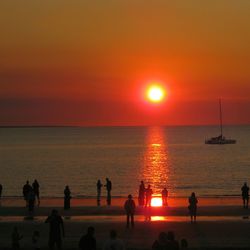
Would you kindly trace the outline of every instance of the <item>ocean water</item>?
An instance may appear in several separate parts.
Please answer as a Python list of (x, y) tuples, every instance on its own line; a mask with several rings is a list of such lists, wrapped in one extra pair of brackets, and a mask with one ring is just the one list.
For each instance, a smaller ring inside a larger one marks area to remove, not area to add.
[[(42, 196), (57, 197), (63, 196), (64, 185), (69, 185), (73, 196), (95, 196), (97, 178), (105, 184), (105, 178), (109, 176), (113, 185), (112, 195), (117, 196), (126, 196), (130, 193), (136, 196), (138, 192), (139, 181), (144, 180), (145, 184), (151, 184), (154, 194), (159, 194), (164, 187), (168, 188), (170, 196), (187, 196), (194, 191), (200, 196), (208, 196), (239, 195), (242, 184), (246, 181), (250, 183), (250, 126), (224, 126), (224, 135), (238, 140), (236, 145), (204, 145), (204, 138), (219, 135), (219, 128), (215, 126), (182, 126), (180, 127), (104, 127), (82, 128), (78, 127), (0, 128), (0, 182), (4, 186), (3, 195), (10, 196), (22, 196), (22, 187), (28, 179), (31, 183), (35, 178), (40, 182)], [(102, 195), (106, 194), (104, 189)]]

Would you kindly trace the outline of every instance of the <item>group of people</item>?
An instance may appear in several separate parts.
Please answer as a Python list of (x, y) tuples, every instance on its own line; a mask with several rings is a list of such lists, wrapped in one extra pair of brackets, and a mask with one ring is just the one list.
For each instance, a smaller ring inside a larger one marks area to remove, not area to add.
[[(112, 183), (110, 179), (108, 178), (106, 178), (106, 185), (105, 183), (104, 187), (106, 187), (107, 195), (107, 199), (106, 199), (108, 207), (110, 204), (111, 206), (111, 197)], [(96, 186), (97, 188), (97, 205), (100, 206), (101, 202), (101, 190), (103, 186), (103, 184), (102, 185), (100, 178), (97, 182)]]
[[(49, 249), (54, 249), (55, 245), (59, 250), (62, 249), (62, 240), (65, 236), (65, 232), (63, 220), (57, 210), (53, 209), (51, 213), (44, 222), (49, 224), (49, 238), (48, 243)], [(152, 250), (161, 250), (168, 249), (175, 250), (184, 249), (188, 248), (188, 243), (186, 239), (182, 239), (180, 242), (181, 244), (176, 240), (174, 232), (170, 231), (167, 233), (161, 232), (157, 240), (153, 242), (152, 246)], [(78, 245), (79, 249), (84, 250), (97, 250), (97, 245), (95, 235), (95, 228), (91, 226), (87, 228), (87, 233), (80, 238)], [(102, 250), (125, 250), (125, 245), (123, 241), (117, 237), (117, 230), (110, 230), (109, 239), (104, 242)], [(18, 231), (17, 227), (14, 227), (11, 237), (12, 237), (12, 249), (20, 249), (20, 242), (23, 237)], [(40, 234), (37, 230), (33, 232), (32, 241), (33, 249), (38, 250), (41, 248), (40, 239)], [(129, 199), (133, 197), (129, 197)]]
[[(54, 249), (55, 245), (59, 250), (62, 249), (62, 238), (65, 238), (65, 233), (63, 220), (57, 210), (53, 209), (51, 213), (44, 222), (49, 224), (49, 238), (48, 243), (49, 249)], [(86, 250), (97, 250), (96, 240), (94, 236), (96, 230), (91, 226), (87, 228), (87, 233), (80, 238), (78, 245), (79, 249)], [(103, 250), (125, 250), (125, 246), (122, 240), (117, 238), (117, 233), (115, 230), (111, 230), (109, 239), (104, 243)], [(11, 237), (12, 243), (12, 249), (16, 250), (20, 248), (20, 242), (23, 238), (23, 235), (20, 234), (17, 227), (14, 227)], [(41, 248), (40, 238), (40, 234), (37, 230), (33, 232), (31, 241), (32, 243), (33, 249), (38, 250)]]
[(179, 245), (179, 242), (175, 239), (175, 235), (173, 231), (168, 231), (170, 232), (161, 232), (158, 237), (158, 239), (154, 242), (152, 246), (152, 250), (173, 250), (186, 249), (188, 248), (188, 243), (186, 239), (182, 238)]
[[(140, 183), (139, 188), (138, 202), (139, 206), (143, 207), (143, 206), (147, 207), (151, 207), (151, 203), (153, 192), (150, 183), (146, 189), (145, 186), (144, 181), (141, 181), (141, 185)], [(162, 190), (161, 196), (162, 194), (162, 205), (166, 207), (167, 205), (168, 207), (168, 191), (166, 187)]]
[(36, 198), (37, 200), (37, 204), (39, 207), (40, 203), (40, 199), (39, 190), (40, 186), (37, 180), (35, 179), (31, 186), (29, 183), (29, 181), (26, 181), (26, 183), (23, 187), (23, 195), (25, 202), (26, 200), (26, 205), (29, 209), (30, 212), (33, 212), (35, 204)]

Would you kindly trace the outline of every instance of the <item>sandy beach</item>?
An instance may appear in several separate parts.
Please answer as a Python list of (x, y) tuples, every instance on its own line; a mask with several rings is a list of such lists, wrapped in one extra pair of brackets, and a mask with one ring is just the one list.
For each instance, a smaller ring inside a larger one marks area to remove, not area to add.
[(249, 228), (249, 211), (242, 208), (240, 197), (217, 197), (215, 198), (199, 198), (199, 204), (197, 224), (190, 224), (186, 202), (186, 198), (177, 198), (169, 199), (169, 208), (155, 207), (150, 209), (151, 221), (144, 216), (149, 213), (143, 208), (137, 208), (135, 219), (136, 223), (135, 228), (129, 230), (125, 228), (125, 219), (123, 205), (125, 199), (121, 198), (117, 198), (113, 199), (113, 204), (109, 208), (105, 204), (105, 197), (102, 201), (103, 205), (99, 207), (95, 206), (96, 200), (90, 198), (86, 199), (78, 198), (72, 199), (72, 208), (68, 211), (64, 211), (62, 207), (63, 203), (63, 198), (42, 198), (40, 208), (36, 208), (32, 218), (25, 207), (22, 198), (4, 198), (1, 203), (0, 212), (0, 248), (5, 249), (10, 247), (10, 237), (13, 227), (17, 226), (20, 232), (24, 237), (21, 243), (21, 247), (27, 249), (32, 247), (31, 243), (32, 231), (39, 230), (41, 234), (41, 248), (47, 248), (48, 234), (49, 226), (44, 223), (45, 218), (49, 215), (52, 208), (57, 208), (64, 219), (66, 236), (62, 243), (65, 249), (77, 249), (78, 241), (81, 235), (85, 233), (87, 227), (91, 225), (95, 227), (98, 247), (100, 250), (104, 242), (108, 237), (109, 229), (117, 229), (119, 237), (123, 239), (128, 249), (150, 249), (159, 232), (173, 230), (178, 240), (185, 238), (188, 240), (190, 248), (199, 249), (205, 249), (228, 248), (232, 249), (247, 248), (250, 246)]

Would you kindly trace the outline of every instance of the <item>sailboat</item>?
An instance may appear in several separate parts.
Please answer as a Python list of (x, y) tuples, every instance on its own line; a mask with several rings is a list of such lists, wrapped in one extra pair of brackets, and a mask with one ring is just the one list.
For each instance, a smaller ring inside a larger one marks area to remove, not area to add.
[(222, 118), (222, 112), (221, 103), (221, 99), (219, 99), (220, 116), (220, 135), (216, 137), (211, 137), (213, 138), (207, 139), (205, 140), (205, 144), (235, 144), (236, 142), (236, 140), (234, 139), (229, 139), (224, 137), (226, 136), (223, 136)]

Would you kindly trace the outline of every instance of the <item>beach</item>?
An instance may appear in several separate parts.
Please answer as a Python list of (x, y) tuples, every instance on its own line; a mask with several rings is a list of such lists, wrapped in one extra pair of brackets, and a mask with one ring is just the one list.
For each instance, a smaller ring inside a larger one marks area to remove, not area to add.
[(21, 198), (3, 198), (0, 209), (0, 248), (5, 249), (10, 247), (10, 236), (14, 226), (18, 227), (20, 233), (24, 237), (21, 241), (21, 248), (27, 249), (32, 247), (31, 240), (32, 234), (34, 230), (38, 230), (41, 235), (41, 245), (42, 249), (47, 248), (49, 225), (43, 223), (53, 208), (58, 209), (64, 220), (66, 236), (63, 241), (63, 245), (65, 249), (77, 249), (80, 236), (86, 232), (88, 226), (94, 226), (96, 231), (97, 246), (100, 250), (109, 234), (109, 230), (116, 229), (118, 233), (119, 238), (123, 239), (127, 249), (151, 249), (152, 244), (161, 231), (174, 231), (178, 240), (186, 238), (191, 249), (221, 249), (228, 248), (232, 249), (247, 248), (250, 246), (249, 228), (249, 211), (242, 208), (241, 197), (209, 197), (199, 199), (198, 215), (196, 224), (191, 224), (187, 209), (186, 198), (173, 198), (169, 199), (169, 208), (155, 207), (150, 208), (151, 218), (145, 216), (147, 213), (144, 208), (137, 208), (135, 218), (135, 229), (126, 229), (125, 224), (125, 217), (123, 208), (124, 198), (114, 198), (110, 207), (105, 206), (105, 198), (102, 199), (102, 205), (99, 207), (95, 206), (96, 200), (92, 198), (72, 198), (72, 208), (68, 211), (64, 211), (62, 206), (64, 202), (62, 198), (42, 198), (40, 208), (36, 207), (32, 218), (28, 212), (24, 202)]

